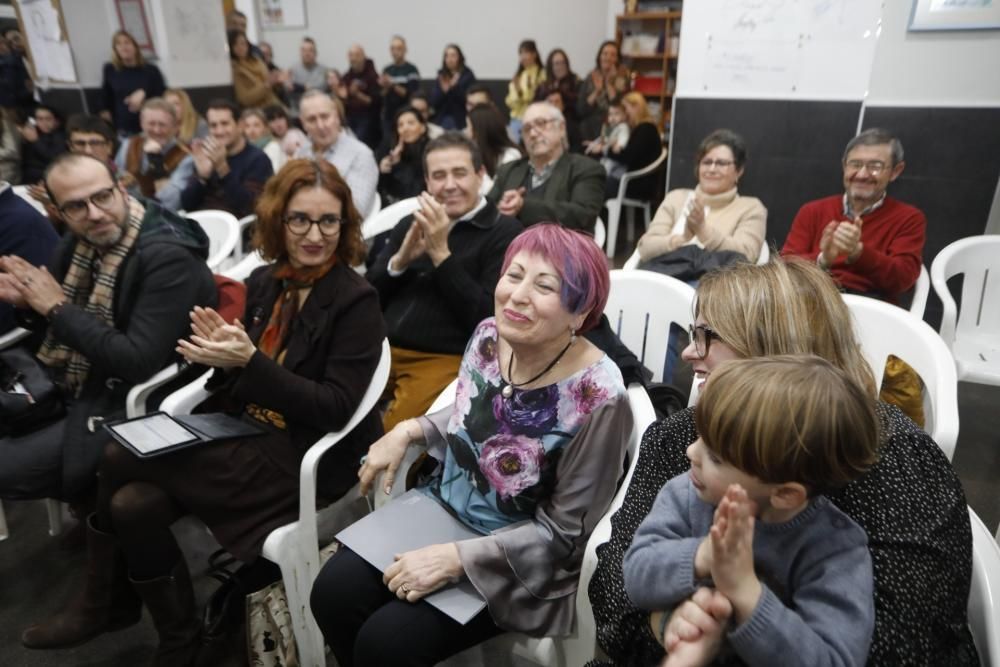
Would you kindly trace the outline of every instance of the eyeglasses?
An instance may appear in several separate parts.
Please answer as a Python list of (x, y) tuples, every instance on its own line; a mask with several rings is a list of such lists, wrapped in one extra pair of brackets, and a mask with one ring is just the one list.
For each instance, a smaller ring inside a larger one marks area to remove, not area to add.
[(320, 233), (324, 236), (328, 237), (333, 236), (339, 233), (340, 227), (343, 222), (343, 218), (334, 214), (326, 214), (315, 220), (300, 212), (292, 212), (285, 216), (284, 223), (292, 234), (299, 236), (307, 235), (313, 225), (318, 226)]
[(89, 210), (89, 204), (92, 204), (104, 212), (110, 212), (115, 200), (116, 187), (112, 186), (98, 191), (84, 199), (74, 200), (68, 201), (58, 206), (58, 210), (65, 219), (71, 222), (77, 222), (84, 219), (87, 215)]
[(558, 122), (559, 118), (543, 118), (530, 122), (523, 123), (521, 128), (522, 134), (526, 134), (532, 132), (533, 130), (544, 131), (552, 124)]
[(886, 169), (887, 165), (881, 161), (873, 161), (849, 160), (844, 163), (847, 170), (853, 173), (860, 172), (863, 167), (867, 172), (873, 176), (876, 176)]
[(69, 145), (72, 149), (83, 150), (89, 147), (90, 149), (106, 146), (109, 142), (107, 139), (101, 138), (99, 139), (95, 139), (83, 140), (79, 139), (68, 141)]
[(688, 327), (689, 337), (694, 344), (697, 355), (702, 359), (706, 358), (709, 352), (711, 340), (722, 340), (720, 336), (712, 329), (706, 325), (700, 325), (694, 326), (692, 325)]
[(701, 168), (709, 169), (716, 167), (720, 169), (725, 169), (734, 164), (734, 160), (714, 159), (703, 159), (700, 163)]

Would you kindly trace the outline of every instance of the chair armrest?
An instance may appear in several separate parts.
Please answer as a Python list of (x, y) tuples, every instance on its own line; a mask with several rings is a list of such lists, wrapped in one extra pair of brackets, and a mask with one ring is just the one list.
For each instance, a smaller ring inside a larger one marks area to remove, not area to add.
[(20, 342), (26, 338), (31, 334), (30, 330), (22, 328), (15, 328), (0, 336), (0, 349), (5, 349), (14, 345)]
[(146, 403), (150, 395), (155, 391), (180, 375), (186, 367), (178, 363), (172, 363), (155, 374), (145, 382), (132, 387), (127, 395), (126, 404), (126, 415), (129, 419), (145, 415), (147, 412)]
[(940, 336), (951, 350), (954, 343), (957, 323), (957, 306), (947, 286), (944, 270), (944, 262), (940, 262), (940, 255), (931, 265), (931, 283), (935, 292), (942, 304), (942, 317), (939, 332)]
[(205, 388), (208, 381), (214, 371), (209, 369), (195, 380), (173, 392), (160, 403), (160, 410), (171, 415), (191, 414), (196, 406), (211, 396), (213, 392)]

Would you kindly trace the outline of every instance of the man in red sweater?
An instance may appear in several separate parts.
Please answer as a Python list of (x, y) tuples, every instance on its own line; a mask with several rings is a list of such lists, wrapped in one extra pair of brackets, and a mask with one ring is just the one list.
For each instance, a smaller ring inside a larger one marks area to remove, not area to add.
[(920, 210), (885, 195), (888, 185), (899, 177), (905, 166), (902, 146), (898, 139), (884, 129), (868, 129), (855, 137), (847, 144), (842, 161), (845, 193), (807, 202), (795, 217), (781, 253), (786, 256), (795, 255), (816, 261), (819, 266), (827, 270), (846, 291), (875, 297), (897, 304), (901, 295), (913, 287), (920, 273), (926, 233), (926, 218)]

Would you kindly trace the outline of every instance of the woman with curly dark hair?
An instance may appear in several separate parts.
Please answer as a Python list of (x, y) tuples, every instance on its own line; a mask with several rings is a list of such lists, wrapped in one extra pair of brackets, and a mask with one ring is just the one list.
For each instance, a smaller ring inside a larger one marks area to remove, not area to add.
[[(169, 526), (182, 515), (192, 513), (205, 522), (225, 549), (243, 563), (258, 563), (263, 542), (271, 531), (298, 518), (298, 472), (304, 452), (326, 432), (342, 428), (357, 408), (380, 359), (384, 327), (375, 290), (350, 267), (363, 259), (364, 247), (360, 231), (361, 216), (353, 204), (349, 188), (334, 167), (324, 161), (291, 160), (266, 185), (258, 203), (254, 241), (264, 258), (272, 262), (249, 276), (244, 322), (227, 323), (212, 309), (196, 308), (191, 315), (191, 338), (178, 341), (178, 351), (190, 362), (216, 367), (208, 387), (224, 392), (235, 415), (259, 427), (264, 435), (218, 441), (141, 459), (114, 441), (107, 446), (100, 471), (97, 512), (87, 519), (88, 570), (85, 590), (52, 619), (27, 629), (21, 640), (32, 648), (53, 648), (81, 643), (99, 634), (140, 621), (142, 602), (148, 607), (160, 637), (156, 665), (190, 665), (198, 650), (199, 615), (195, 611), (187, 565)], [(375, 411), (323, 459), (318, 480), (324, 498), (337, 499), (356, 483), (360, 457), (383, 430)]]

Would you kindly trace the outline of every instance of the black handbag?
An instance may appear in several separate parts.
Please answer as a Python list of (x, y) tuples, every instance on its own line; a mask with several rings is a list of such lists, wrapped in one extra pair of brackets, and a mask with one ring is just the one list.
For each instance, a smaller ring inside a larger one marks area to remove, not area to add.
[(684, 245), (668, 253), (661, 255), (639, 265), (639, 269), (652, 271), (672, 277), (685, 282), (699, 280), (702, 276), (711, 271), (733, 263), (748, 261), (742, 253), (731, 251), (707, 251), (695, 245)]
[(0, 351), (0, 437), (24, 435), (56, 421), (65, 415), (65, 405), (62, 393), (52, 380), (46, 367), (32, 354), (21, 348), (16, 347)]

